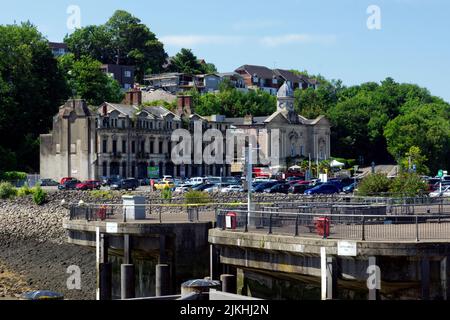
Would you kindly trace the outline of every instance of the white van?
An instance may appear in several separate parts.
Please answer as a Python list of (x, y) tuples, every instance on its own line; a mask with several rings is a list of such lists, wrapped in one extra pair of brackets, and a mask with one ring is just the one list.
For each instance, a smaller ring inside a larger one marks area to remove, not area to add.
[(191, 185), (197, 185), (206, 183), (206, 178), (200, 177), (192, 177), (194, 178), (190, 178), (187, 183)]

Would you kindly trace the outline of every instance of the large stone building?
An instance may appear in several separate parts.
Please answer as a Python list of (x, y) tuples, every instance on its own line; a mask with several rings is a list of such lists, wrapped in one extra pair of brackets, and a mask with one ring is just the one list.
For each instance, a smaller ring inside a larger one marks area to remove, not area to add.
[(88, 106), (84, 100), (70, 100), (60, 107), (59, 112), (54, 118), (52, 133), (41, 135), (40, 160), (40, 177), (58, 180), (64, 177), (74, 177), (82, 180), (97, 179), (103, 176), (117, 176), (143, 178), (148, 177), (147, 171), (148, 167), (158, 167), (160, 176), (165, 175), (172, 175), (177, 177), (230, 174), (230, 167), (225, 164), (182, 164), (174, 165), (171, 158), (172, 143), (171, 135), (174, 130), (184, 127), (193, 131), (193, 121), (201, 122), (203, 130), (215, 128), (225, 132), (230, 126), (217, 117), (209, 120), (192, 112), (191, 107), (191, 97), (186, 96), (178, 98), (178, 111), (174, 113), (161, 106), (144, 107), (140, 105), (141, 97), (141, 91), (133, 90), (127, 93), (126, 103), (121, 104), (105, 103), (98, 107)]
[[(266, 145), (258, 145), (259, 149), (277, 160), (277, 166), (283, 167), (287, 167), (302, 159), (321, 160), (326, 160), (330, 158), (330, 123), (323, 115), (315, 119), (308, 119), (296, 113), (294, 109), (294, 96), (291, 87), (285, 82), (280, 88), (277, 93), (277, 110), (271, 116), (255, 117), (249, 116), (241, 118), (226, 118), (226, 121), (232, 123), (232, 127), (246, 135), (250, 135), (250, 132), (258, 135), (260, 131), (265, 131), (268, 135)], [(273, 139), (269, 135), (278, 129), (279, 137), (275, 143), (276, 147), (276, 151), (272, 150), (274, 143), (267, 143)]]
[[(276, 160), (279, 167), (286, 167), (303, 158), (322, 160), (330, 158), (330, 123), (323, 115), (311, 121), (294, 112), (294, 99), (292, 90), (286, 82), (277, 92), (277, 110), (272, 115), (263, 117), (226, 118), (218, 115), (203, 117), (193, 112), (192, 97), (179, 95), (177, 111), (172, 112), (162, 106), (142, 107), (142, 92), (134, 89), (128, 92), (124, 103), (120, 104), (106, 102), (96, 107), (88, 106), (84, 100), (70, 100), (60, 107), (58, 114), (54, 117), (52, 133), (41, 135), (40, 170), (41, 177), (56, 179), (71, 176), (81, 180), (96, 179), (105, 176), (117, 176), (143, 178), (148, 177), (148, 167), (159, 168), (159, 175), (169, 175), (180, 177), (239, 174), (243, 171), (242, 164), (238, 170), (230, 171), (233, 163), (243, 161), (234, 138), (267, 132), (268, 140), (257, 145), (262, 152)], [(172, 148), (179, 140), (172, 142), (172, 132), (177, 129), (186, 129), (193, 137), (191, 144), (199, 147), (192, 147), (190, 161), (174, 164), (172, 157)], [(217, 129), (224, 145), (219, 152), (214, 151), (215, 162), (196, 161), (195, 150), (199, 149), (202, 155), (216, 140), (203, 141), (203, 134), (209, 129)], [(191, 134), (196, 132), (194, 124), (201, 125), (201, 137)], [(225, 132), (234, 133), (233, 141)], [(272, 133), (278, 132), (275, 143)]]

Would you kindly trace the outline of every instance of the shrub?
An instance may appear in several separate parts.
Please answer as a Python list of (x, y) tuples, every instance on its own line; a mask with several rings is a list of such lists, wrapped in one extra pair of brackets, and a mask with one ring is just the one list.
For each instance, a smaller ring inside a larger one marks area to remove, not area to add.
[(416, 196), (422, 193), (427, 190), (427, 186), (420, 176), (414, 173), (402, 173), (396, 178), (394, 180), (391, 185), (390, 192), (397, 195), (401, 196), (412, 197)]
[(4, 172), (1, 177), (3, 181), (4, 180), (7, 181), (11, 181), (26, 180), (27, 178), (27, 173), (23, 172), (13, 171), (9, 172)]
[(357, 194), (363, 196), (368, 196), (375, 195), (381, 193), (385, 193), (390, 191), (391, 181), (386, 175), (378, 173), (374, 173), (376, 174), (371, 174), (363, 179), (358, 186), (358, 190)]
[(20, 198), (21, 197), (27, 196), (33, 194), (33, 189), (32, 189), (27, 185), (29, 184), (25, 184), (24, 186), (18, 189), (17, 194)]
[(111, 191), (105, 190), (95, 190), (91, 191), (92, 198), (93, 197), (97, 199), (105, 199), (109, 200), (113, 198), (113, 195)]
[(33, 200), (37, 205), (41, 205), (45, 203), (47, 194), (40, 186), (36, 186), (38, 187), (33, 188)]
[(17, 190), (11, 183), (7, 182), (4, 182), (0, 183), (0, 198), (3, 199), (7, 199), (15, 197), (17, 194)]
[(166, 186), (162, 191), (161, 196), (162, 199), (165, 200), (171, 200), (172, 198), (172, 192), (170, 188)]
[(196, 191), (192, 190), (194, 191), (190, 191), (185, 194), (185, 203), (188, 204), (203, 204), (210, 203), (211, 201), (209, 194), (200, 191)]

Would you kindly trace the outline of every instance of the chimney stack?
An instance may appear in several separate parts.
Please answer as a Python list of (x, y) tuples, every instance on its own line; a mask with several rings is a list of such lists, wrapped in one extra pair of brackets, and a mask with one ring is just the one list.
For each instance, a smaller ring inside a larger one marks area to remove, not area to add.
[(141, 105), (142, 103), (142, 93), (139, 89), (133, 88), (126, 92), (124, 103), (124, 104), (131, 105)]
[(177, 104), (177, 115), (179, 116), (186, 115), (190, 116), (193, 112), (192, 100), (192, 96), (188, 95), (180, 95), (176, 98), (178, 99)]

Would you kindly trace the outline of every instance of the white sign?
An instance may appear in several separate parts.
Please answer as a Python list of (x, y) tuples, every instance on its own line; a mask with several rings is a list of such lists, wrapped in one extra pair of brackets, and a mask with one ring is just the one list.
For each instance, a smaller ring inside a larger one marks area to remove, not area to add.
[(226, 216), (226, 227), (227, 229), (231, 229), (232, 227), (232, 220), (231, 216)]
[(109, 233), (118, 233), (118, 224), (116, 223), (106, 223), (106, 232)]
[(327, 287), (327, 275), (326, 266), (327, 268), (326, 261), (326, 249), (325, 247), (321, 247), (320, 249), (321, 265), (321, 298), (322, 300), (326, 300), (327, 296), (327, 291), (326, 293)]
[(356, 242), (344, 241), (338, 241), (338, 256), (357, 256), (357, 244)]

